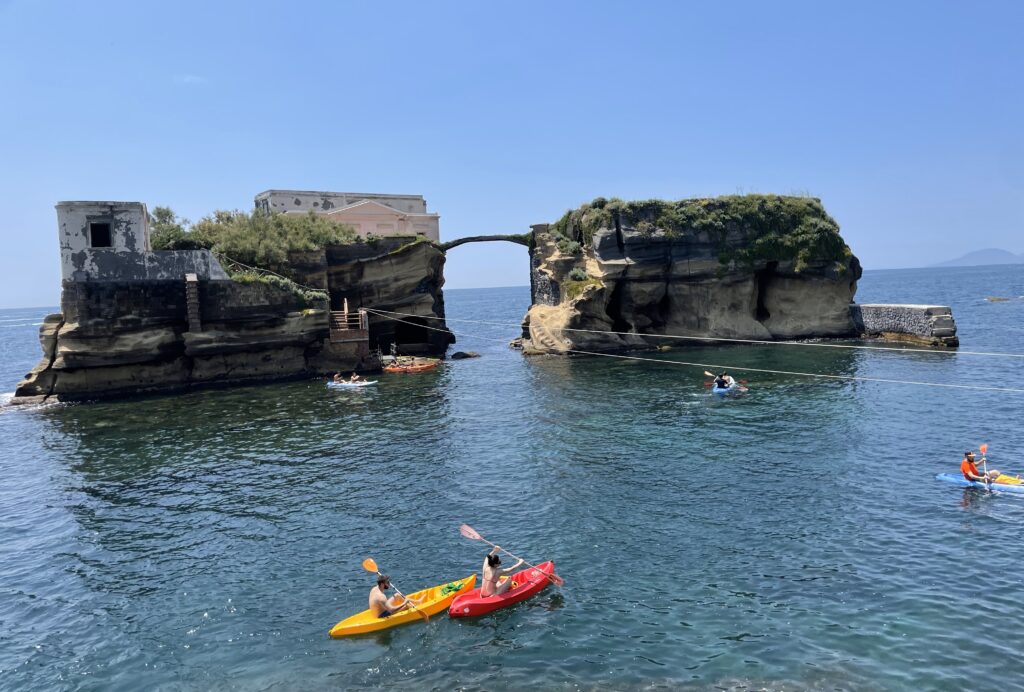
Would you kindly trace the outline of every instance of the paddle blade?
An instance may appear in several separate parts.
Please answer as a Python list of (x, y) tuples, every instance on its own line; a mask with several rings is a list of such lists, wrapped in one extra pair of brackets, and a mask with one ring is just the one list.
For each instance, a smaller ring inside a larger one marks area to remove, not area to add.
[(703, 386), (706, 388), (712, 387), (713, 383), (714, 382), (710, 381), (704, 381)]
[(706, 371), (704, 371), (704, 375), (714, 378), (716, 375), (710, 372)]
[(561, 577), (556, 574), (552, 574), (548, 576), (552, 583), (559, 587), (564, 586), (565, 581)]
[(362, 565), (366, 571), (374, 573), (378, 572), (378, 567), (376, 563), (373, 559), (369, 557), (363, 560)]
[(984, 455), (987, 453), (988, 445), (987, 443), (980, 445), (979, 449), (982, 455)]
[(467, 538), (474, 540), (483, 540), (481, 535), (475, 531), (472, 527), (467, 524), (460, 525), (460, 531), (461, 535)]

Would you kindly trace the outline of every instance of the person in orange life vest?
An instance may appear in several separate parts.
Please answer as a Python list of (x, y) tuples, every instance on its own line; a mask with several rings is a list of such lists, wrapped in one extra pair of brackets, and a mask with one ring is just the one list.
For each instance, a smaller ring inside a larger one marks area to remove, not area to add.
[(1001, 473), (996, 470), (990, 470), (985, 474), (979, 471), (975, 463), (975, 456), (973, 452), (969, 450), (965, 451), (964, 458), (961, 463), (960, 469), (963, 475), (966, 480), (985, 483), (994, 481)]

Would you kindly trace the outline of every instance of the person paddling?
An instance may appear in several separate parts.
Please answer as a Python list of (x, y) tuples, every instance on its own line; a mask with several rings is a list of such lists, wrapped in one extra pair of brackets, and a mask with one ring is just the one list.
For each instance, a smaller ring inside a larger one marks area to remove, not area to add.
[(354, 371), (353, 371), (348, 381), (351, 383), (355, 383), (360, 382), (363, 378)]
[(728, 389), (731, 385), (732, 378), (724, 371), (715, 378), (713, 385), (717, 389)]
[(998, 470), (990, 470), (985, 473), (980, 472), (975, 464), (975, 455), (973, 451), (967, 450), (964, 454), (964, 458), (961, 463), (960, 470), (966, 480), (971, 481), (985, 483), (991, 483), (1001, 475)]
[(501, 549), (500, 546), (495, 545), (490, 553), (486, 554), (482, 569), (482, 583), (480, 591), (480, 596), (485, 597), (503, 594), (511, 587), (511, 578), (502, 580), (502, 577), (508, 577), (524, 564), (524, 560), (520, 559), (509, 569), (500, 569), (501, 562), (499, 553)]
[(376, 586), (372, 588), (369, 595), (368, 606), (377, 618), (386, 618), (411, 606), (420, 604), (424, 598), (416, 599), (406, 597), (401, 603), (396, 602), (396, 598), (389, 598), (386, 593), (390, 586), (390, 579), (388, 575), (379, 575)]

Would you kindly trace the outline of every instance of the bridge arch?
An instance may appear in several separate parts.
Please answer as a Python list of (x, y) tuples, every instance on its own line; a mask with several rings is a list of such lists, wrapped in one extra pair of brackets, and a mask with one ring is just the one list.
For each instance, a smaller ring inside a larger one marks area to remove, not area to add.
[(504, 241), (522, 245), (529, 248), (532, 241), (532, 233), (525, 233), (523, 234), (517, 234), (469, 236), (452, 240), (444, 243), (440, 243), (439, 248), (444, 252), (467, 243), (488, 242)]

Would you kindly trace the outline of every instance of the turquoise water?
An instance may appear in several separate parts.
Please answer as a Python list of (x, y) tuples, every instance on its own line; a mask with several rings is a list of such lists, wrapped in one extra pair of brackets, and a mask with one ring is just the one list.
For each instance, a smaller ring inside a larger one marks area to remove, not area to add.
[[(1024, 586), (1020, 561), (1024, 498), (946, 486), (932, 476), (956, 468), (963, 448), (989, 442), (993, 466), (1024, 472), (1024, 395), (748, 374), (750, 395), (722, 401), (706, 395), (699, 368), (671, 364), (680, 361), (941, 382), (1022, 384), (1024, 362), (1007, 359), (772, 346), (681, 349), (658, 355), (666, 364), (598, 358), (525, 358), (505, 347), (529, 303), (527, 288), (446, 292), (449, 317), (507, 322), (511, 327), (450, 323), (480, 359), (449, 362), (432, 375), (380, 375), (377, 388), (331, 392), (316, 380), (0, 413), (0, 687), (11, 689), (284, 689), (380, 687), (496, 689), (545, 688), (826, 689), (1008, 689), (1024, 676)], [(476, 621), (443, 618), (352, 640), (329, 640), (333, 623), (364, 607), (371, 580), (358, 563), (369, 554), (407, 591), (477, 571), (485, 549), (457, 532), (463, 522), (530, 560), (554, 559), (566, 586)], [(951, 303), (965, 349), (1024, 352), (1024, 267), (868, 272), (857, 297), (863, 301)], [(0, 311), (0, 374), (8, 389), (37, 359), (39, 310)], [(995, 304), (985, 296), (1015, 297)]]

